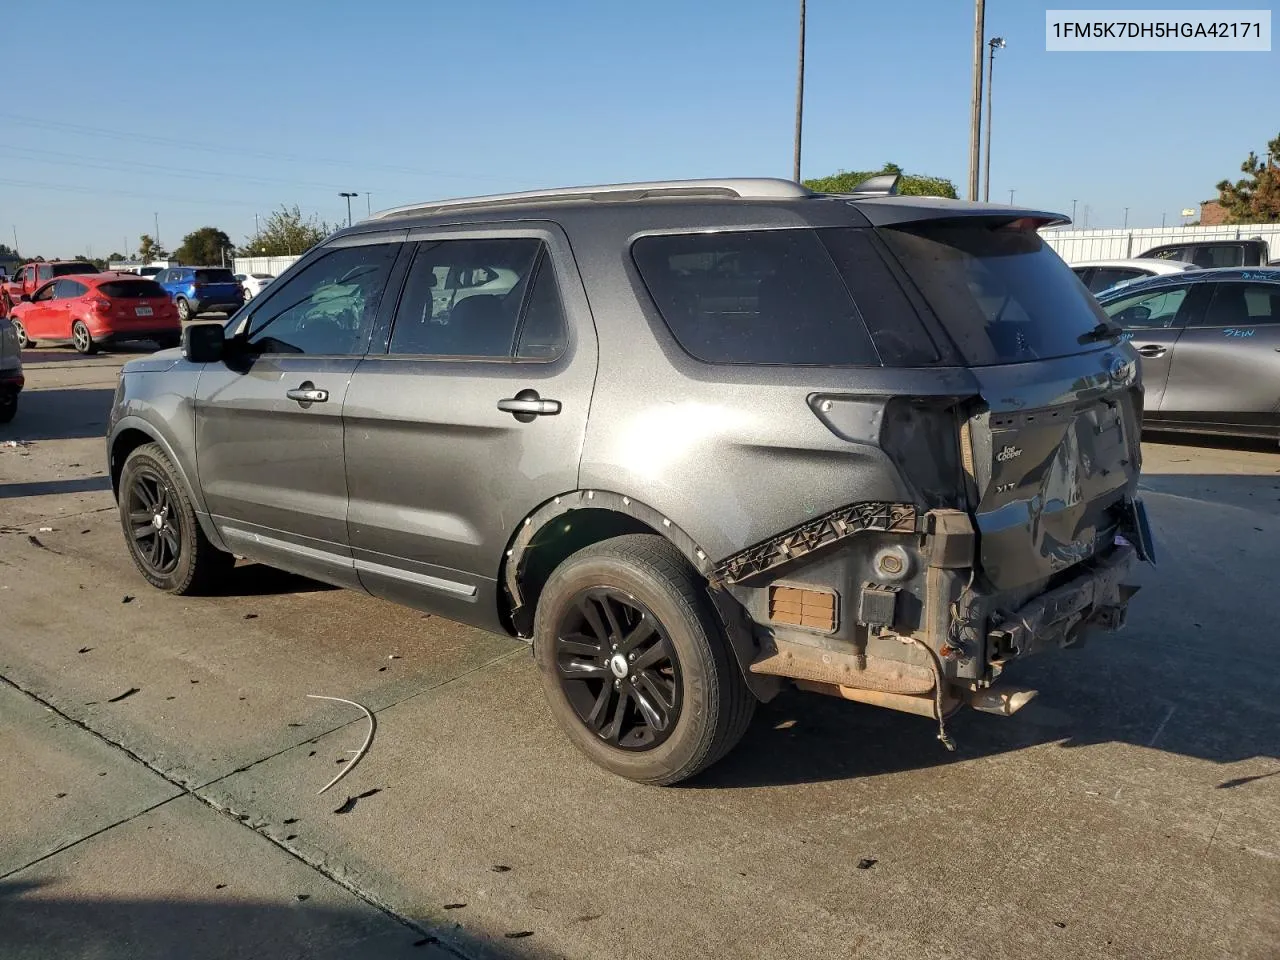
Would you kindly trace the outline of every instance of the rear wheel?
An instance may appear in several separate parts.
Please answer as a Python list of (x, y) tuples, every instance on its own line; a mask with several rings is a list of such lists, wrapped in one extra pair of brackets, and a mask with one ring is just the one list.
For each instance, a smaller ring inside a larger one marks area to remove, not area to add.
[(77, 320), (72, 324), (72, 338), (74, 347), (80, 354), (91, 355), (97, 352), (97, 346), (87, 326), (81, 321)]
[(146, 580), (157, 588), (176, 594), (195, 594), (209, 592), (234, 566), (234, 556), (214, 548), (200, 527), (193, 507), (176, 470), (158, 444), (150, 443), (137, 448), (127, 458), (122, 470), (119, 489), (119, 513), (127, 545), (135, 564)]
[(539, 599), (535, 621), (535, 656), (552, 713), (576, 746), (598, 764), (616, 774), (641, 782), (667, 785), (689, 778), (719, 759), (739, 741), (756, 705), (735, 661), (703, 581), (671, 543), (656, 535), (629, 535), (589, 546), (571, 556), (552, 573)]
[(183, 297), (178, 297), (176, 301), (177, 312), (180, 320), (184, 322), (193, 319), (194, 315), (191, 309), (189, 302)]
[(35, 341), (30, 339), (21, 321), (15, 319), (11, 319), (16, 334), (20, 349), (28, 349), (32, 348), (36, 345)]

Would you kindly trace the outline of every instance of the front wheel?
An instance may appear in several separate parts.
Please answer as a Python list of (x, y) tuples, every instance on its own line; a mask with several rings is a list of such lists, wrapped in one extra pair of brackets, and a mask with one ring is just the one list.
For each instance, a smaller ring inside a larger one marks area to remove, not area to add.
[(97, 346), (90, 332), (84, 322), (78, 320), (73, 323), (72, 332), (73, 345), (77, 352), (86, 355), (91, 355), (97, 352)]
[(742, 738), (756, 704), (740, 672), (703, 581), (673, 545), (657, 535), (629, 535), (590, 546), (572, 555), (553, 572), (539, 598), (535, 620), (535, 657), (552, 713), (575, 745), (600, 766), (634, 781), (668, 786), (692, 776), (724, 756)]
[(30, 339), (21, 321), (14, 319), (10, 319), (13, 326), (18, 340), (19, 348), (24, 350), (32, 348), (36, 345), (35, 341)]
[(118, 497), (120, 518), (128, 548), (135, 564), (146, 580), (157, 588), (176, 594), (205, 593), (217, 585), (234, 564), (234, 557), (213, 547), (200, 527), (194, 509), (176, 469), (158, 444), (150, 443), (136, 448), (125, 461), (120, 480)]
[(191, 320), (194, 316), (189, 303), (185, 298), (179, 297), (176, 301), (177, 312), (180, 320), (184, 322)]

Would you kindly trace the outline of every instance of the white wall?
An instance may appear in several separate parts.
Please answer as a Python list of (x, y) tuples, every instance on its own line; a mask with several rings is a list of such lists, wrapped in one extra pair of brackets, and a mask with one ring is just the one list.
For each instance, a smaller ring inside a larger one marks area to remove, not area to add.
[(1114, 229), (1045, 229), (1040, 235), (1068, 264), (1091, 260), (1136, 257), (1153, 247), (1173, 243), (1200, 240), (1246, 239), (1260, 237), (1268, 242), (1271, 259), (1280, 259), (1280, 224), (1221, 225), (1220, 226)]
[(237, 257), (233, 259), (232, 268), (234, 273), (264, 273), (278, 277), (286, 269), (300, 258), (300, 256), (280, 256), (276, 257)]

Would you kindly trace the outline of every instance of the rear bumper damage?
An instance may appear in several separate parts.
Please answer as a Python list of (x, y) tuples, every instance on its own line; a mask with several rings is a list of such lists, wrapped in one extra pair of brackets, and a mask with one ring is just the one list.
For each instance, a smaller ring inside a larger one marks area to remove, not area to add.
[(971, 516), (959, 510), (919, 511), (903, 504), (866, 504), (837, 511), (721, 563), (711, 584), (738, 600), (752, 624), (757, 652), (748, 669), (757, 678), (786, 678), (801, 688), (937, 719), (940, 739), (951, 747), (943, 721), (962, 705), (1006, 716), (1021, 708), (1036, 692), (994, 684), (1009, 661), (1051, 649), (1079, 646), (1093, 630), (1117, 630), (1124, 625), (1128, 601), (1138, 588), (1128, 582), (1139, 559), (1151, 559), (1150, 537), (1139, 501), (1117, 503), (1115, 528), (1099, 539), (1092, 555), (1048, 580), (1003, 593), (984, 586)]

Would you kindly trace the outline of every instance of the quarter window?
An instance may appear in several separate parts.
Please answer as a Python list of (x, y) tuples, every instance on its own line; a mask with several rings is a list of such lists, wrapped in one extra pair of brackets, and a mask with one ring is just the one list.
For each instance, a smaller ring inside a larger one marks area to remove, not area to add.
[(1178, 313), (1188, 294), (1187, 285), (1174, 288), (1166, 288), (1156, 291), (1149, 291), (1108, 303), (1102, 308), (1110, 319), (1126, 330), (1173, 327), (1177, 320)]
[(398, 244), (378, 244), (333, 249), (323, 254), (261, 300), (250, 316), (248, 340), (258, 354), (364, 355)]
[(510, 359), (553, 359), (564, 350), (566, 331), (562, 304), (554, 272), (543, 243), (533, 238), (424, 241), (417, 250), (395, 318), (389, 349), (392, 355)]

